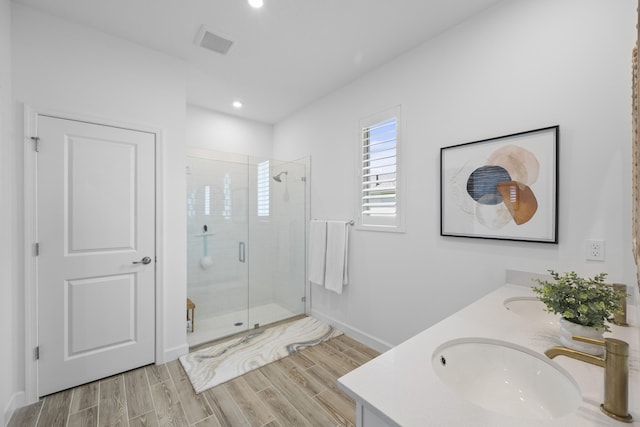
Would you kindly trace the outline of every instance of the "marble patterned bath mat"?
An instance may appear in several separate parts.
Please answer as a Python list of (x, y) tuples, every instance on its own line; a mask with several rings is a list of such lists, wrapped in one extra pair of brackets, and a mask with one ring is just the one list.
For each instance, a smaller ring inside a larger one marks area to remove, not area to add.
[(211, 346), (180, 357), (181, 362), (191, 382), (196, 393), (199, 393), (255, 369), (280, 359), (305, 348), (315, 345), (341, 335), (342, 332), (319, 320), (311, 317), (306, 317), (295, 321), (279, 325), (252, 333), (248, 332), (245, 336)]

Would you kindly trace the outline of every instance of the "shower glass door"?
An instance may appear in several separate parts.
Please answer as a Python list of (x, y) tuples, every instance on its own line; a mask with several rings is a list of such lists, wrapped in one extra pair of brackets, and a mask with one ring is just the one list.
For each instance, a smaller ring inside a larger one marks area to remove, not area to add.
[(247, 260), (248, 244), (248, 164), (189, 156), (187, 174), (188, 193), (187, 198), (187, 273), (188, 277), (187, 296), (195, 305), (193, 330), (187, 329), (188, 345), (193, 346), (248, 329), (248, 264)]
[(249, 208), (249, 242), (250, 252), (249, 275), (249, 324), (253, 327), (268, 324), (304, 313), (305, 307), (306, 236), (306, 167), (304, 163), (292, 162), (284, 162), (268, 159), (250, 158), (249, 181), (257, 184), (250, 185)]
[(256, 327), (266, 325), (305, 313), (306, 262), (306, 162), (285, 162), (199, 150), (189, 150), (187, 162), (187, 297), (195, 304), (194, 329), (187, 329), (187, 339), (191, 347)]

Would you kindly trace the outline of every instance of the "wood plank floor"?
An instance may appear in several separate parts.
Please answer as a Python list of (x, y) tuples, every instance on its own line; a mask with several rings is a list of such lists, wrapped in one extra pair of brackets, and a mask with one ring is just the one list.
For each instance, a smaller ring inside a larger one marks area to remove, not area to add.
[(161, 365), (151, 365), (45, 397), (35, 404), (18, 409), (9, 423), (9, 427), (25, 427), (156, 426), (233, 427), (237, 426), (264, 427), (306, 426), (310, 427), (355, 426), (355, 403), (338, 389), (336, 382), (339, 377), (377, 356), (379, 353), (346, 336), (342, 335), (329, 341), (301, 351), (196, 395), (179, 361), (174, 361)]

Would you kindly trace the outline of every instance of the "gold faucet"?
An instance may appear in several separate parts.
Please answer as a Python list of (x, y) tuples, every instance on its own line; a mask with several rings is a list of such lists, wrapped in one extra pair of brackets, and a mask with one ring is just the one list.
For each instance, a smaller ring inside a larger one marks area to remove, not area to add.
[(628, 411), (628, 389), (629, 371), (628, 367), (629, 343), (613, 338), (606, 338), (602, 340), (577, 336), (573, 336), (574, 340), (606, 347), (604, 357), (600, 357), (564, 347), (558, 346), (549, 349), (544, 353), (551, 359), (561, 355), (604, 368), (604, 402), (600, 407), (603, 413), (619, 421), (632, 423), (632, 417)]
[(623, 284), (616, 284), (618, 283), (610, 285), (617, 291), (624, 292), (624, 296), (620, 299), (620, 304), (622, 309), (622, 313), (614, 315), (614, 319), (613, 323), (620, 326), (628, 326), (627, 319), (627, 286)]

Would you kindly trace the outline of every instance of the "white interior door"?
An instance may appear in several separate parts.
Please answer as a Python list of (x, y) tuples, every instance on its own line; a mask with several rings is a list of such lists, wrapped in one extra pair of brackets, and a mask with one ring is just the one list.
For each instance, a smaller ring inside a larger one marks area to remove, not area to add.
[(37, 232), (39, 245), (37, 289), (38, 295), (38, 341), (40, 357), (38, 361), (38, 394), (42, 396), (154, 362), (155, 336), (155, 135), (151, 133), (39, 115), (38, 120), (39, 151), (37, 157)]

